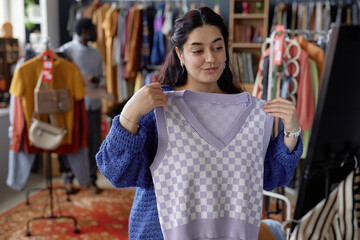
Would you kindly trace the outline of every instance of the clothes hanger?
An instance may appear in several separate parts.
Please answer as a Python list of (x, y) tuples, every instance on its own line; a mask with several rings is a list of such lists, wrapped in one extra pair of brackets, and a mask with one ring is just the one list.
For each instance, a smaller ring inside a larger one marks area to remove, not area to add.
[[(282, 225), (284, 229), (287, 224), (287, 223), (291, 221), (291, 204), (289, 199), (285, 196), (281, 194), (276, 193), (264, 190), (263, 191), (263, 195), (271, 197), (278, 199), (279, 199), (285, 202), (286, 208), (286, 220)], [(289, 239), (290, 237), (290, 228), (286, 228), (286, 239)]]
[[(283, 31), (274, 30), (271, 34), (270, 38), (266, 38), (262, 46), (262, 52), (265, 52), (266, 49), (269, 44), (270, 49), (269, 70), (268, 88), (267, 89), (263, 89), (263, 91), (267, 91), (267, 100), (271, 100), (272, 96), (273, 86), (273, 71), (274, 67), (273, 62), (274, 44), (275, 36), (281, 34), (279, 35), (284, 35), (284, 41), (285, 53), (282, 57), (286, 56), (288, 58), (289, 64), (294, 62), (296, 69), (295, 74), (296, 72), (298, 76), (299, 69), (300, 70), (298, 62), (296, 65), (295, 61), (300, 57), (301, 52), (301, 48), (299, 44), (296, 40), (290, 38), (289, 33), (292, 30), (286, 29)], [(291, 47), (296, 47), (297, 51), (295, 56), (291, 56), (290, 51)], [(294, 87), (298, 85), (294, 82)], [(294, 96), (293, 100), (297, 99)], [(297, 90), (297, 87), (296, 88), (295, 90)]]

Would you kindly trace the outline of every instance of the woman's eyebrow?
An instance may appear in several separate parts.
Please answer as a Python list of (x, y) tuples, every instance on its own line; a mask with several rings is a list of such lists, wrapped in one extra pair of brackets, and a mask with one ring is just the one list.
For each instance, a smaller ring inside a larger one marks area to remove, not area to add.
[[(196, 45), (203, 45), (203, 43), (198, 42), (194, 42), (190, 44), (191, 46)], [(218, 41), (222, 41), (224, 39), (220, 38), (218, 38), (213, 41), (211, 42), (214, 43)]]

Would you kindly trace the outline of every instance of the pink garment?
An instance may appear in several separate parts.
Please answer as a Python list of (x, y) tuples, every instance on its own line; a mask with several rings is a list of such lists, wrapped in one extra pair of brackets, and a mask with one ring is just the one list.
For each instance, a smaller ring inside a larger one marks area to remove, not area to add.
[[(296, 106), (299, 124), (303, 131), (310, 129), (313, 123), (314, 113), (315, 111), (314, 98), (311, 81), (310, 70), (307, 52), (301, 49), (301, 54), (297, 60), (300, 67), (300, 71), (296, 79), (298, 84), (297, 95), (297, 101)], [(270, 50), (268, 48), (261, 56), (259, 63), (258, 74), (256, 81), (256, 89), (254, 93), (256, 97), (261, 98), (263, 90), (262, 81), (263, 71), (263, 66), (262, 66), (264, 58), (270, 54)], [(294, 65), (290, 64), (288, 68), (290, 74), (294, 74)], [(290, 50), (291, 56), (295, 56), (297, 50), (293, 46)]]
[(13, 112), (12, 133), (12, 137), (11, 142), (10, 149), (16, 151), (14, 152), (19, 153), (21, 149), (21, 145), (23, 136), (23, 133), (25, 129), (25, 118), (23, 110), (22, 102), (20, 97), (14, 96), (14, 107)]
[[(304, 132), (305, 131), (311, 128), (313, 123), (315, 109), (314, 98), (311, 81), (309, 61), (308, 62), (309, 56), (305, 50), (301, 49), (301, 53), (298, 60), (300, 67), (300, 72), (297, 78), (298, 85), (297, 94), (297, 104), (296, 106), (299, 124)], [(290, 48), (290, 54), (295, 57), (296, 52), (296, 48)], [(289, 74), (294, 73), (294, 66), (292, 63), (289, 67)]]

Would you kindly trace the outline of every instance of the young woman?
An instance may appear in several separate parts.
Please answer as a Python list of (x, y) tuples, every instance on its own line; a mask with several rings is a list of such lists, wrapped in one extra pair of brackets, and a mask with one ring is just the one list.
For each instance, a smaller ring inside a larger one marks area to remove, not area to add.
[[(270, 190), (286, 184), (291, 178), (297, 163), (302, 153), (302, 143), (297, 134), (300, 130), (294, 104), (285, 99), (278, 98), (265, 102), (251, 96), (238, 87), (229, 66), (228, 43), (228, 31), (221, 17), (208, 8), (204, 7), (187, 13), (175, 22), (174, 30), (170, 37), (170, 41), (173, 46), (166, 59), (159, 75), (159, 83), (153, 83), (145, 86), (134, 94), (124, 107), (122, 113), (114, 118), (112, 126), (97, 155), (97, 163), (101, 173), (117, 188), (137, 187), (129, 222), (129, 239), (257, 239), (261, 215), (262, 189)], [(270, 139), (272, 117), (279, 117), (283, 122), (286, 134), (281, 133), (274, 139)], [(196, 117), (213, 112), (212, 119), (207, 117), (203, 119), (204, 128)], [(208, 125), (217, 119), (224, 121), (214, 127)], [(181, 165), (179, 169), (171, 170), (171, 161), (175, 164)], [(191, 112), (197, 108), (202, 114)], [(201, 105), (191, 107), (193, 102)], [(187, 164), (186, 169), (180, 168)], [(244, 164), (249, 168), (243, 169)], [(225, 198), (221, 195), (230, 195)]]

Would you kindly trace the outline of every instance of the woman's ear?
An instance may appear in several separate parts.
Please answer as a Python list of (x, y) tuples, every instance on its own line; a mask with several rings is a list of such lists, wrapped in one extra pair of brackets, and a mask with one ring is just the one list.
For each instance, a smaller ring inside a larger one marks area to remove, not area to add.
[(183, 58), (178, 48), (176, 47), (175, 46), (175, 50), (181, 64), (182, 66), (183, 64)]

